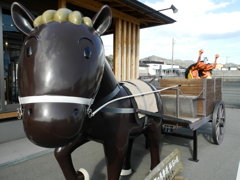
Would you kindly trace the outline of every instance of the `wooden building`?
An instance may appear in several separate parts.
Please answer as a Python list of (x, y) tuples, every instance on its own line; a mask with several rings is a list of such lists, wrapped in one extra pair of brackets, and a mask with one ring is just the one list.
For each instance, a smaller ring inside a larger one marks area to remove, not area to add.
[[(140, 33), (140, 29), (173, 23), (176, 21), (159, 12), (154, 12), (155, 10), (136, 0), (43, 0), (39, 1), (35, 0), (18, 0), (18, 2), (22, 4), (36, 17), (41, 14), (46, 10), (51, 9), (56, 9), (65, 7), (72, 10), (77, 10), (86, 16), (92, 18), (99, 9), (105, 4), (109, 5), (111, 7), (113, 15), (112, 24), (109, 30), (104, 34), (113, 34), (114, 38), (114, 55), (113, 70), (117, 79), (120, 81), (130, 79), (138, 78)], [(0, 52), (2, 55), (0, 58), (0, 120), (12, 120), (8, 118), (16, 118), (16, 110), (18, 107), (18, 97), (17, 74), (18, 59), (25, 36), (15, 28), (11, 20), (10, 7), (14, 0), (0, 0), (0, 17), (2, 26), (0, 26), (2, 32), (0, 35)]]

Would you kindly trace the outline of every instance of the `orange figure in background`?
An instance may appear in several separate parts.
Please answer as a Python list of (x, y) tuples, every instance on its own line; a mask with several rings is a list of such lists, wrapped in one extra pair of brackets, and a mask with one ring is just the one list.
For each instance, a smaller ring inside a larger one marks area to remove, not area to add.
[(215, 56), (215, 60), (213, 65), (209, 64), (206, 64), (206, 65), (203, 71), (202, 70), (202, 74), (201, 78), (210, 78), (208, 79), (212, 78), (212, 74), (211, 73), (212, 69), (214, 69), (215, 68), (217, 63), (216, 64), (217, 60), (217, 59), (219, 56), (217, 53)]
[(201, 59), (202, 53), (205, 52), (201, 49), (200, 51), (199, 49), (199, 55), (197, 63), (190, 66), (189, 68), (190, 68), (188, 73), (186, 74), (186, 78), (189, 79), (197, 79), (201, 78), (199, 76), (199, 70), (203, 70), (205, 68), (206, 64), (204, 62), (200, 61)]

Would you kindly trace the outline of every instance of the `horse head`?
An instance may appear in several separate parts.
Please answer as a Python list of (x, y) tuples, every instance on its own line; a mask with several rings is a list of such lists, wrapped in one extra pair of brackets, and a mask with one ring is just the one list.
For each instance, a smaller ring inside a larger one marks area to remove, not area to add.
[(82, 130), (86, 113), (86, 107), (91, 104), (91, 100), (97, 92), (103, 74), (105, 54), (103, 44), (100, 37), (110, 26), (112, 14), (109, 6), (103, 6), (92, 19), (83, 16), (80, 12), (67, 9), (51, 10), (46, 11), (39, 17), (35, 18), (25, 7), (18, 3), (13, 3), (11, 9), (13, 21), (18, 30), (25, 34), (26, 36), (19, 59), (18, 72), (19, 101), (21, 108), (22, 118), (25, 132), (30, 141), (40, 146), (47, 147), (62, 147), (72, 142), (78, 137)]

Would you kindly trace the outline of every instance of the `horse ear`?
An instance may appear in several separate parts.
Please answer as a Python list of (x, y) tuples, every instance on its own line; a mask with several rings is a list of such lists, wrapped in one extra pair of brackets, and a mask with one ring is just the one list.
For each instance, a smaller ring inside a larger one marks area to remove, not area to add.
[(11, 6), (11, 11), (12, 19), (17, 29), (26, 35), (29, 36), (29, 34), (33, 29), (33, 22), (35, 18), (24, 6), (17, 2), (14, 2)]
[(93, 27), (97, 32), (98, 35), (102, 35), (109, 27), (111, 25), (112, 19), (112, 13), (111, 9), (108, 5), (104, 5), (97, 13), (93, 18), (92, 20), (93, 22)]

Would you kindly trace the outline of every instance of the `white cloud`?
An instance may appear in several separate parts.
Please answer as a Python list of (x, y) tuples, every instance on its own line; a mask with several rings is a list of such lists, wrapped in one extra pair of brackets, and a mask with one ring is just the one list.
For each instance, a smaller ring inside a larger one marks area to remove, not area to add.
[(174, 4), (179, 10), (177, 14), (173, 14), (171, 10), (162, 11), (162, 13), (178, 21), (171, 27), (178, 31), (189, 32), (190, 34), (197, 35), (204, 33), (223, 33), (228, 32), (235, 31), (240, 29), (239, 23), (233, 23), (233, 21), (237, 22), (237, 18), (240, 17), (240, 12), (224, 13), (220, 13), (218, 14), (214, 13), (214, 10), (225, 7), (230, 4), (230, 2), (226, 3), (217, 4), (211, 1), (207, 0), (196, 1), (188, 0), (184, 0), (180, 1), (176, 0), (166, 0), (163, 2), (150, 3), (146, 2), (146, 6), (147, 5), (157, 10), (162, 9), (165, 7), (170, 7), (171, 4)]
[[(174, 45), (174, 59), (197, 59), (199, 49), (204, 49), (206, 53), (203, 53), (211, 59), (217, 53), (221, 54), (219, 60), (223, 59), (227, 56), (231, 58), (231, 61), (240, 64), (240, 26), (239, 24), (240, 10), (231, 12), (228, 8), (233, 3), (237, 1), (222, 2), (211, 0), (203, 0), (199, 1), (187, 0), (163, 0), (163, 2), (155, 1), (152, 3), (142, 0), (140, 1), (157, 10), (168, 8), (173, 4), (178, 9), (178, 13), (175, 14), (170, 10), (160, 12), (176, 20), (177, 22), (172, 24), (143, 29), (140, 32), (140, 58), (142, 58), (153, 55), (171, 59), (172, 57), (172, 39), (174, 38), (176, 42)], [(106, 55), (110, 54), (109, 51), (113, 52), (110, 47), (112, 46), (112, 37), (106, 45), (104, 39), (105, 50), (107, 46)], [(231, 57), (231, 54), (238, 54), (239, 56)]]
[[(238, 17), (240, 17), (240, 12), (233, 12), (221, 11), (229, 5), (235, 1), (231, 1), (223, 3), (217, 3), (213, 1), (209, 0), (194, 1), (190, 0), (165, 0), (161, 2), (150, 3), (146, 1), (145, 4), (157, 10), (164, 9), (171, 6), (172, 3), (179, 11), (175, 14), (170, 10), (160, 12), (176, 20), (177, 22), (171, 25), (161, 26), (156, 27), (154, 30), (149, 29), (148, 31), (144, 31), (141, 35), (141, 49), (142, 50), (149, 46), (151, 41), (153, 46), (157, 46), (152, 50), (157, 49), (164, 49), (164, 52), (158, 51), (151, 53), (159, 56), (167, 58), (171, 58), (171, 45), (172, 47), (171, 39), (175, 37), (176, 43), (174, 46), (174, 57), (180, 59), (190, 59), (195, 57), (195, 53), (197, 55), (198, 50), (202, 48), (208, 50), (209, 54), (215, 54), (215, 51), (220, 52), (226, 51), (226, 54), (231, 50), (227, 49), (222, 50), (224, 47), (221, 47), (216, 44), (215, 46), (209, 41), (221, 39), (227, 43), (228, 39), (233, 39), (237, 37), (240, 41), (240, 27), (238, 21)], [(145, 56), (147, 53), (140, 52), (140, 58)], [(145, 38), (142, 38), (142, 34), (144, 34), (144, 37), (148, 37), (148, 41), (145, 41)], [(229, 48), (229, 46), (225, 47)]]
[[(240, 42), (237, 43), (229, 44), (224, 45), (226, 46), (224, 47), (229, 47), (232, 48), (230, 47), (235, 48), (235, 47), (239, 48), (239, 51), (240, 49)], [(238, 52), (240, 55), (240, 51)]]

